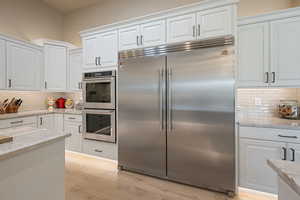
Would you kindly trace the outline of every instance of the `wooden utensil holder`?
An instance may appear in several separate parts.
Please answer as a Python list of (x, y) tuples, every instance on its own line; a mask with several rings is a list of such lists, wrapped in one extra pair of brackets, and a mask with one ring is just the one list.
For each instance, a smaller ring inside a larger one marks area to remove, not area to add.
[(19, 108), (19, 106), (13, 105), (8, 105), (5, 111), (5, 113), (17, 113)]

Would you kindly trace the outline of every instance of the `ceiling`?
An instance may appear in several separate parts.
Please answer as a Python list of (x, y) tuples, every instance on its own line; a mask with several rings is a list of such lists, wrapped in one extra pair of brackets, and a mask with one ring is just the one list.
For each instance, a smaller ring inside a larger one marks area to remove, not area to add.
[(41, 0), (50, 6), (56, 9), (65, 14), (75, 10), (81, 8), (87, 7), (97, 3), (105, 1), (106, 0)]

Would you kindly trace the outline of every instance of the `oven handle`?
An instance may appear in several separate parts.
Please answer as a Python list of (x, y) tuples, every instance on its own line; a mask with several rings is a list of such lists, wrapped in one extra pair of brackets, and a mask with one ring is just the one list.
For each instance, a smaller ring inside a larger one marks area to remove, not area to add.
[(112, 114), (116, 111), (114, 110), (99, 110), (85, 109), (84, 111), (83, 109), (83, 114)]
[(83, 79), (83, 82), (88, 83), (103, 82), (110, 82), (114, 81), (115, 78), (113, 77), (109, 78), (105, 77), (107, 78), (102, 78), (88, 79)]

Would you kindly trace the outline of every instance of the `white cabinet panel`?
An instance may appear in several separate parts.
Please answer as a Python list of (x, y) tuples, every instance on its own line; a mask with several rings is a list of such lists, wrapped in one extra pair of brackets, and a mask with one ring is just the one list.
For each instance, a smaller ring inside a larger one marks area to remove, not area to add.
[(44, 115), (40, 115), (38, 118), (38, 127), (41, 128), (51, 130), (55, 130), (54, 127), (54, 115), (52, 114), (48, 114)]
[(64, 127), (64, 131), (67, 133), (71, 134), (71, 136), (67, 138), (66, 139), (66, 149), (70, 151), (79, 152), (81, 152), (82, 147), (81, 141), (82, 143), (82, 136), (81, 132), (82, 128), (80, 127), (82, 127), (81, 123), (77, 123), (66, 121), (65, 122)]
[(232, 34), (232, 16), (231, 7), (223, 7), (221, 8), (211, 9), (204, 11), (198, 13), (197, 15), (198, 31), (198, 36), (197, 34), (198, 39), (202, 39), (211, 37), (215, 37), (220, 36)]
[(92, 69), (97, 67), (96, 64), (96, 59), (99, 55), (99, 50), (100, 46), (99, 41), (97, 37), (97, 35), (89, 37), (87, 37), (82, 39), (83, 47), (83, 69), (86, 70)]
[(196, 38), (196, 14), (188, 14), (190, 15), (176, 16), (178, 17), (169, 18), (167, 21), (167, 42), (170, 43), (180, 42), (184, 41), (195, 40)]
[(241, 187), (243, 187), (261, 191), (272, 193), (276, 193), (278, 189), (277, 182), (277, 176), (273, 170), (267, 165), (267, 159), (273, 159), (278, 160), (282, 159), (283, 149), (281, 148), (286, 148), (286, 143), (275, 142), (265, 141), (246, 139), (242, 138), (239, 145), (239, 182)]
[(115, 144), (91, 140), (83, 139), (82, 146), (82, 151), (83, 153), (91, 155), (109, 159), (113, 160), (117, 160), (117, 145)]
[(269, 27), (267, 23), (261, 23), (257, 24), (242, 26), (238, 29), (238, 86), (268, 86), (267, 80), (267, 76), (269, 71)]
[(288, 149), (287, 147), (288, 156), (288, 160), (291, 161), (295, 162), (300, 164), (300, 144), (296, 144), (288, 143)]
[(54, 117), (54, 125), (53, 130), (63, 132), (64, 130), (64, 122), (63, 118), (64, 120), (63, 116), (64, 118), (63, 114), (54, 114), (53, 119)]
[(109, 32), (103, 33), (98, 36), (99, 40), (100, 55), (99, 61), (100, 67), (106, 67), (117, 66), (118, 64), (118, 36), (117, 31), (113, 31)]
[(300, 66), (299, 68), (300, 58), (299, 54), (300, 48), (300, 16), (295, 18), (290, 18), (271, 22), (271, 64), (272, 68), (271, 71), (274, 75), (275, 72), (274, 81), (273, 85), (278, 86), (300, 86)]
[(0, 89), (2, 89), (6, 88), (6, 79), (7, 81), (6, 76), (6, 44), (5, 40), (1, 40), (0, 38)]
[(63, 46), (52, 45), (46, 44), (45, 47), (45, 89), (52, 90), (60, 91), (62, 90), (66, 90), (67, 86), (67, 48)]
[(68, 74), (69, 78), (68, 77), (69, 82), (68, 87), (69, 90), (79, 90), (81, 89), (82, 73), (82, 52), (80, 51), (71, 51), (69, 55), (69, 70)]
[(7, 42), (7, 77), (8, 81), (7, 84), (9, 88), (20, 90), (39, 90), (41, 85), (41, 80), (42, 58), (42, 51), (34, 48), (16, 43), (11, 42)]
[(141, 37), (143, 47), (155, 46), (165, 44), (166, 40), (166, 25), (165, 20), (162, 20), (153, 22), (149, 23), (143, 24), (141, 26), (141, 31), (142, 39)]
[(140, 38), (140, 26), (138, 25), (134, 26), (133, 26), (125, 28), (119, 29), (119, 50), (135, 49), (139, 47), (140, 41), (139, 36)]

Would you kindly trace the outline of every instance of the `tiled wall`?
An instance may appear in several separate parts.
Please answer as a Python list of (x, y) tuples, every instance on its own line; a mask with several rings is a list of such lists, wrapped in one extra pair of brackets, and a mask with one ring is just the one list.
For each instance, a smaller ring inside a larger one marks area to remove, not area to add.
[(80, 99), (81, 95), (81, 93), (60, 93), (40, 92), (35, 92), (29, 91), (31, 92), (23, 91), (1, 91), (0, 89), (0, 102), (4, 101), (7, 98), (12, 99), (13, 97), (20, 98), (23, 100), (22, 106), (20, 107), (19, 111), (39, 110), (43, 109), (47, 109), (47, 101), (48, 97), (59, 98), (59, 97), (70, 98), (74, 99), (76, 101)]
[(274, 89), (270, 88), (268, 89), (238, 89), (237, 94), (237, 100), (236, 104), (238, 113), (237, 114), (238, 118), (242, 118), (246, 117), (250, 118), (269, 117), (278, 117), (277, 111), (277, 107), (281, 100), (298, 100), (300, 103), (300, 89), (289, 88), (279, 89)]

